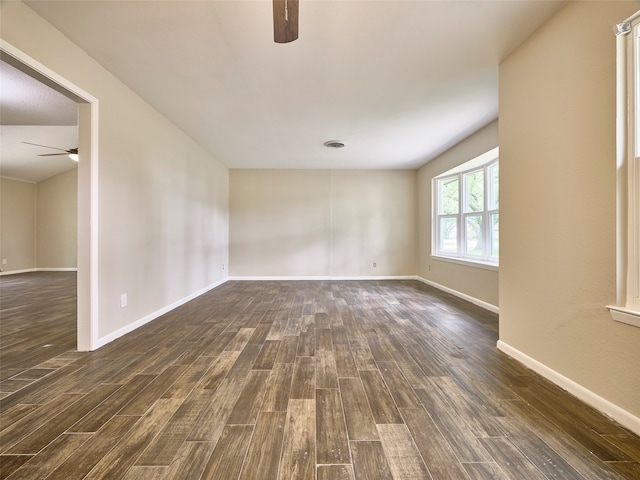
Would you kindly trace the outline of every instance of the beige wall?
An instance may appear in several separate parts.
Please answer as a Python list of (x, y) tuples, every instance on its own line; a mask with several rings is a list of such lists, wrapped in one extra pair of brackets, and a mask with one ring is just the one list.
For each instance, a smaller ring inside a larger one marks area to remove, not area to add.
[(640, 417), (640, 329), (612, 321), (605, 306), (616, 301), (615, 187), (616, 183), (615, 129), (615, 38), (611, 28), (638, 9), (638, 2), (571, 2), (508, 58), (500, 67), (500, 149), (501, 201), (500, 336), (502, 342), (616, 406)]
[(332, 242), (332, 267), (331, 274), (335, 276), (366, 276), (370, 275), (395, 276), (417, 275), (416, 206), (417, 201), (416, 186), (416, 172), (412, 170), (378, 171), (338, 171), (332, 171), (331, 196)]
[(36, 268), (36, 184), (4, 178), (0, 178), (0, 258), (8, 260), (6, 264), (0, 266), (3, 271), (26, 270)]
[(230, 274), (234, 276), (403, 276), (416, 274), (416, 253), (415, 230), (416, 214), (415, 171), (388, 171), (230, 170)]
[(77, 268), (77, 167), (73, 169), (40, 182), (37, 185), (36, 248), (37, 268)]
[(77, 168), (69, 171), (35, 184), (26, 182), (2, 178), (2, 182), (0, 208), (2, 212), (0, 223), (1, 230), (0, 257), (7, 260), (7, 264), (1, 267), (4, 272), (36, 269), (61, 268), (77, 268)]
[(424, 166), (418, 171), (418, 188), (419, 266), (418, 275), (426, 280), (484, 303), (497, 308), (499, 304), (498, 270), (450, 262), (431, 256), (432, 240), (432, 179), (446, 171), (478, 156), (498, 146), (498, 122), (494, 121)]
[(266, 170), (230, 170), (230, 276), (325, 276), (330, 274), (330, 206), (329, 199), (330, 171)]
[[(228, 170), (188, 136), (20, 1), (0, 2), (2, 39), (99, 100), (98, 147), (98, 169), (91, 174), (97, 175), (98, 205), (97, 226), (98, 230), (97, 295), (98, 339), (111, 339), (169, 307), (223, 280), (227, 276), (222, 264), (228, 264)], [(120, 308), (120, 295), (128, 294), (128, 307)]]

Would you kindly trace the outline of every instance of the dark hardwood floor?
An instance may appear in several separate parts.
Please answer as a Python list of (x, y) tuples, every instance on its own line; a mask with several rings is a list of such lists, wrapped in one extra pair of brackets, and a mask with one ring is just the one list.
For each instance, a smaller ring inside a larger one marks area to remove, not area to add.
[(27, 274), (0, 278), (1, 352), (0, 477), (10, 479), (222, 479), (226, 480), (497, 479), (640, 479), (640, 439), (495, 349), (498, 324), (497, 316), (415, 281), (299, 281), (229, 282), (92, 353), (75, 353), (75, 276), (68, 274)]
[(76, 272), (40, 272), (4, 276), (0, 277), (0, 399), (20, 389), (58, 368), (58, 364), (46, 362), (71, 351), (70, 358), (79, 358), (73, 351), (76, 347)]

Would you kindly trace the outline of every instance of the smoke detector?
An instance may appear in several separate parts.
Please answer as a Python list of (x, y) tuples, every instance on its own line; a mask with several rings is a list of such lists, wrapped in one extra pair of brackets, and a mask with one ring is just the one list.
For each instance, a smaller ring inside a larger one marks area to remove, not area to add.
[(331, 141), (326, 141), (324, 144), (324, 146), (332, 148), (342, 148), (346, 145), (344, 143), (338, 140), (329, 140)]

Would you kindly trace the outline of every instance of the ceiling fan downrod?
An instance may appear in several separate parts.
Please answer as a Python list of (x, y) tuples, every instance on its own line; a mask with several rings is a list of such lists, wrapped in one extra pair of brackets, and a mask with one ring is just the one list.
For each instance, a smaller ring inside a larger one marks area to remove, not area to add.
[(298, 39), (298, 4), (299, 0), (273, 0), (274, 32), (274, 41), (277, 43), (288, 43)]

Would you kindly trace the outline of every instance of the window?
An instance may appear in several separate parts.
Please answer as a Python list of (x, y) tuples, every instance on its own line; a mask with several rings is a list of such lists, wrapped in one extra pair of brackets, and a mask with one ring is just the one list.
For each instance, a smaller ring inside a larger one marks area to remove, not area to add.
[(499, 174), (498, 147), (460, 166), (434, 178), (434, 200), (433, 251), (435, 255), (466, 260), (472, 262), (498, 264), (499, 252)]
[(617, 300), (616, 305), (608, 307), (615, 320), (640, 327), (640, 11), (629, 19), (617, 26), (617, 173), (617, 227), (618, 232), (617, 247)]

